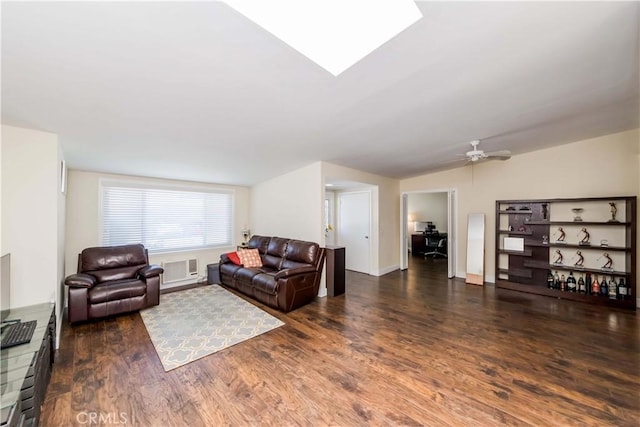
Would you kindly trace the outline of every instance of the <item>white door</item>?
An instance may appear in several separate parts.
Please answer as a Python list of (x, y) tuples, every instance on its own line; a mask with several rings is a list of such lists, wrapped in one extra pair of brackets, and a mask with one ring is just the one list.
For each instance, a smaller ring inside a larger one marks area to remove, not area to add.
[(370, 214), (371, 210), (370, 203), (370, 192), (355, 192), (353, 193), (339, 193), (339, 204), (338, 239), (339, 245), (345, 247), (346, 257), (346, 269), (364, 273), (370, 274), (370, 228), (371, 221)]

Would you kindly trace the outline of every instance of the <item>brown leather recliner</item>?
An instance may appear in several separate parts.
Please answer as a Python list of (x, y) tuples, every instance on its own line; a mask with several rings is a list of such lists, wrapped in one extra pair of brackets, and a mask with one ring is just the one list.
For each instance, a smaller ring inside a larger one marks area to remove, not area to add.
[(159, 296), (160, 274), (165, 271), (158, 265), (149, 265), (147, 250), (140, 244), (118, 246), (88, 248), (83, 250), (78, 259), (78, 273), (67, 277), (64, 284), (68, 287), (68, 318), (70, 322), (75, 322), (105, 317), (111, 315), (134, 311), (159, 304)]

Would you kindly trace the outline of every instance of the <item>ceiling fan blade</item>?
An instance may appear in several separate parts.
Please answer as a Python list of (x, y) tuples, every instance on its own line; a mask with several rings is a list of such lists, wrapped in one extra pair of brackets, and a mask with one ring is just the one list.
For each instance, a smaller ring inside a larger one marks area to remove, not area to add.
[(502, 151), (498, 151), (486, 153), (486, 157), (497, 160), (507, 160), (511, 158), (511, 152), (508, 150), (500, 150)]

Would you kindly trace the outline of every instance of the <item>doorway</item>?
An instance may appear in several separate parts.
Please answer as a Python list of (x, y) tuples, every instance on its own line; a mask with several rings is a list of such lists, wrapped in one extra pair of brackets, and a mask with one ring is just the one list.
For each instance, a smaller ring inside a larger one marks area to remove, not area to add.
[(437, 250), (438, 253), (445, 252), (447, 256), (435, 255), (440, 259), (439, 263), (446, 263), (447, 273), (449, 278), (455, 277), (456, 237), (457, 233), (454, 213), (456, 201), (455, 190), (434, 190), (402, 193), (401, 199), (401, 207), (401, 270), (408, 269), (411, 260), (422, 259), (426, 253), (434, 250), (429, 245), (426, 233), (433, 239), (446, 242), (446, 249), (441, 248)]
[(371, 193), (368, 191), (361, 191), (357, 192), (342, 192), (337, 194), (338, 208), (338, 232), (337, 234), (338, 244), (346, 248), (346, 269), (368, 274), (370, 274), (371, 242)]

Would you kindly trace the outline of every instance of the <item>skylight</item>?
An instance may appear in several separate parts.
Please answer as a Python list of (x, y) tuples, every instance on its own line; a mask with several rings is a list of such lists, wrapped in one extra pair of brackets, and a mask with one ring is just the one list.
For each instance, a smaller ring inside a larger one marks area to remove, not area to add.
[(336, 76), (344, 71), (421, 18), (422, 15), (413, 0), (226, 0), (227, 4), (307, 57)]

